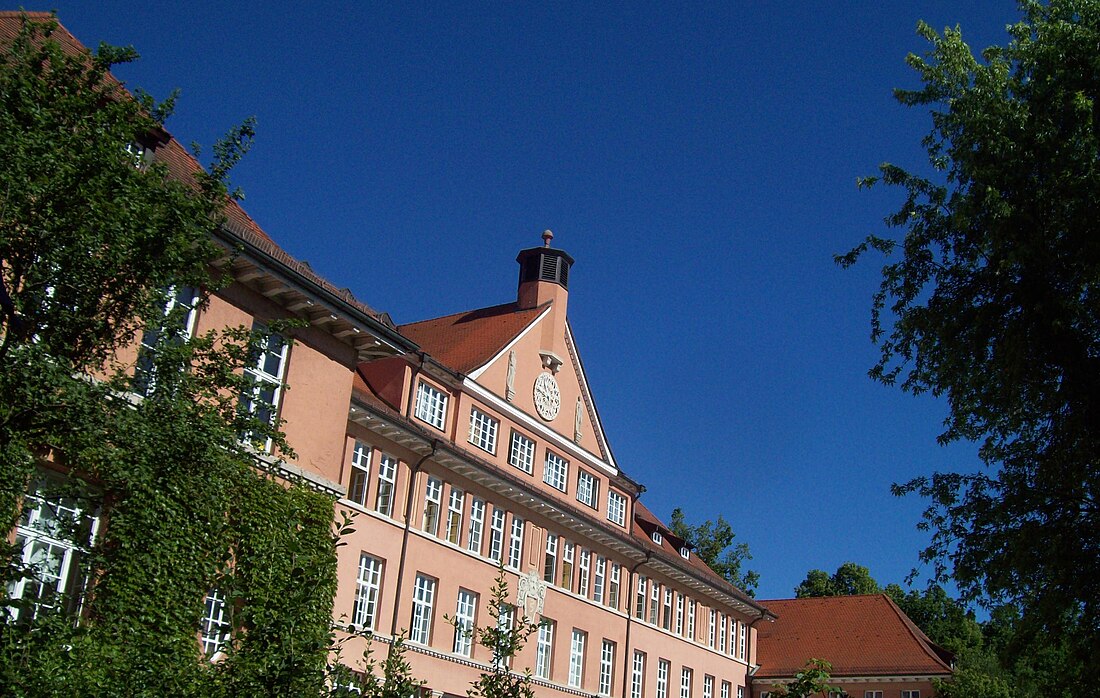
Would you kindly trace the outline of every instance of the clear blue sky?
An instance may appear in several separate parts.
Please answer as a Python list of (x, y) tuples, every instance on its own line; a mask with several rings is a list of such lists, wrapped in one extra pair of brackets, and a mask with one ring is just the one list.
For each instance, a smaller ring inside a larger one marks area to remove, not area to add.
[(751, 549), (762, 577), (759, 598), (788, 597), (807, 570), (860, 561), (883, 583), (902, 580), (926, 537), (915, 529), (924, 502), (890, 496), (889, 484), (938, 468), (976, 468), (973, 447), (940, 448), (934, 443), (946, 408), (873, 383), (865, 376), (877, 353), (869, 341), (869, 302), (877, 282), (878, 259), (844, 272), (831, 259), (874, 232), (899, 200), (897, 192), (858, 192), (854, 182), (885, 160), (920, 167), (928, 114), (896, 105), (891, 88), (918, 84), (903, 56), (926, 48), (913, 30), (921, 17), (937, 28), (959, 24), (973, 47), (1002, 43), (1017, 10), (1010, 0), (654, 3), (426, 3), (132, 2), (51, 0), (63, 24), (85, 43), (133, 44), (144, 57), (117, 75), (161, 98), (180, 87), (181, 101), (167, 128), (181, 141), (207, 144), (249, 114), (258, 118), (258, 142), (233, 177), (246, 193), (245, 207), (283, 248), (401, 323), (513, 300), (518, 249), (536, 245), (545, 227), (577, 260), (571, 281), (570, 318), (612, 448), (622, 468), (649, 488), (642, 501), (664, 519), (678, 505), (695, 521), (724, 515)]

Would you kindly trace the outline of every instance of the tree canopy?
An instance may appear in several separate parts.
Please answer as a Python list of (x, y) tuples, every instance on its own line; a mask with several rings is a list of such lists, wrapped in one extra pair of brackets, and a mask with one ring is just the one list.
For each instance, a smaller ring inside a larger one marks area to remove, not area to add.
[(846, 562), (841, 565), (831, 577), (827, 572), (817, 569), (809, 571), (806, 577), (795, 589), (796, 598), (836, 596), (879, 593), (883, 590), (872, 577), (868, 568), (853, 562)]
[(1072, 638), (1079, 656), (1091, 659), (1094, 675), (1100, 671), (1100, 538), (1100, 217), (1100, 38), (1100, 3), (1096, 0), (1020, 0), (1021, 22), (1009, 27), (1009, 42), (975, 56), (956, 27), (940, 33), (921, 23), (917, 31), (930, 43), (927, 54), (907, 58), (923, 84), (917, 89), (895, 91), (900, 104), (931, 110), (932, 130), (924, 139), (930, 166), (918, 170), (884, 163), (880, 175), (860, 182), (901, 187), (905, 203), (885, 223), (899, 232), (893, 237), (872, 236), (837, 261), (850, 266), (872, 249), (891, 255), (872, 303), (872, 337), (882, 352), (870, 375), (912, 393), (929, 392), (947, 399), (949, 411), (941, 441), (975, 440), (986, 469), (976, 473), (938, 472), (895, 487), (898, 494), (918, 493), (931, 499), (922, 523), (933, 535), (921, 558), (935, 563), (940, 574), (950, 573), (965, 597), (993, 606), (1008, 602), (1022, 609), (1021, 628)]
[(735, 534), (730, 524), (720, 515), (716, 521), (708, 520), (698, 525), (691, 525), (686, 522), (682, 509), (676, 507), (671, 514), (670, 530), (690, 544), (696, 554), (715, 572), (750, 596), (754, 596), (759, 580), (759, 574), (755, 571), (742, 569), (743, 565), (752, 558), (748, 544), (744, 542), (734, 544)]

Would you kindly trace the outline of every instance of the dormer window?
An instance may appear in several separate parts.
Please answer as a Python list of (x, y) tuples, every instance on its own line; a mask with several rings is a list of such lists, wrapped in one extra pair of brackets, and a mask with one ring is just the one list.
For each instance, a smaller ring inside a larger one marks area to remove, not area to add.
[(663, 543), (663, 538), (660, 532), (656, 530), (651, 534), (651, 538), (653, 542), (659, 545)]
[(685, 545), (680, 548), (680, 554), (685, 560), (690, 559), (690, 551), (689, 547)]

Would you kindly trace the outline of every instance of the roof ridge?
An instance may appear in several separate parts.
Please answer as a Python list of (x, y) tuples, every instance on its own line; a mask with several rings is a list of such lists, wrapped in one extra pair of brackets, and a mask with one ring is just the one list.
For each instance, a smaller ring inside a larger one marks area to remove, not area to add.
[(907, 630), (917, 643), (928, 656), (948, 669), (952, 667), (936, 652), (932, 648), (932, 646), (938, 647), (908, 616), (887, 593), (883, 592), (879, 595), (884, 598), (888, 605), (900, 619)]
[(419, 325), (431, 322), (436, 322), (473, 313), (504, 308), (511, 306), (516, 306), (515, 311), (528, 310), (535, 310), (544, 307), (549, 301), (540, 305), (529, 308), (519, 308), (516, 301), (511, 301), (494, 305), (469, 309), (406, 323), (402, 323), (398, 325), (399, 329), (415, 325)]

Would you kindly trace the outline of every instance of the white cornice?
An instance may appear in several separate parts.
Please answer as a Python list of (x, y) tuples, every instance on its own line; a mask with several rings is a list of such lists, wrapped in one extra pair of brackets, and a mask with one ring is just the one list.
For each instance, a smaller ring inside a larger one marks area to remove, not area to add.
[(475, 380), (483, 374), (485, 370), (505, 353), (511, 349), (517, 343), (548, 314), (551, 309), (549, 304), (535, 319), (530, 322), (526, 328), (525, 328), (496, 354), (481, 366), (468, 373), (467, 376)]

